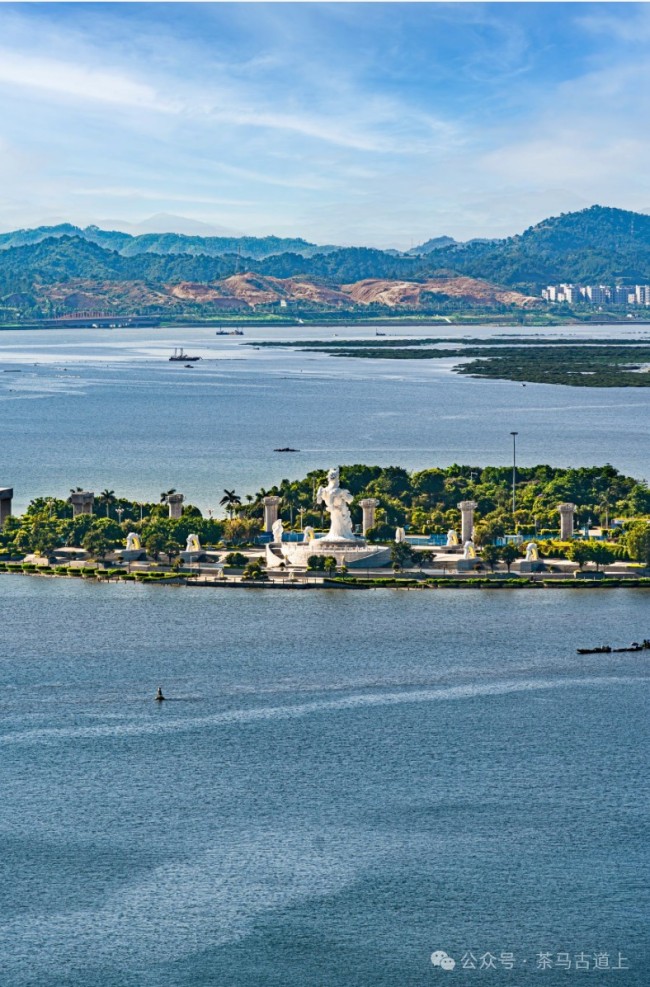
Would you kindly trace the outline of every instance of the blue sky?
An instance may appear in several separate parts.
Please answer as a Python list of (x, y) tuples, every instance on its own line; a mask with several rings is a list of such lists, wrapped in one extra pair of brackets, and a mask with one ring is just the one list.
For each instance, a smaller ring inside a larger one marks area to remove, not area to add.
[(404, 247), (444, 233), (460, 238), (508, 235), (550, 215), (595, 203), (650, 211), (650, 4), (571, 3), (95, 4), (0, 4), (0, 230), (60, 221), (137, 223), (162, 212), (248, 235), (300, 235), (318, 242)]

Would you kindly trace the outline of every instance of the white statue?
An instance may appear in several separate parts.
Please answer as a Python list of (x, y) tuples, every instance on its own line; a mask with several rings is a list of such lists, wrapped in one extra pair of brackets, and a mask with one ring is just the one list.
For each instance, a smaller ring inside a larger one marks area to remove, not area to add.
[(463, 558), (466, 559), (476, 559), (476, 549), (473, 541), (470, 540), (465, 543), (464, 547)]
[(283, 538), (283, 522), (279, 517), (272, 525), (273, 542), (278, 543), (282, 542)]
[(534, 542), (532, 542), (527, 545), (526, 552), (525, 561), (539, 561), (539, 556), (537, 544)]
[(397, 527), (395, 534), (395, 543), (401, 543), (406, 541), (406, 533), (404, 527)]
[(196, 534), (189, 534), (187, 538), (186, 549), (185, 551), (189, 553), (196, 553), (201, 552), (201, 547), (199, 539)]
[(451, 529), (447, 532), (447, 539), (446, 544), (448, 547), (457, 546), (459, 543), (458, 536), (455, 530)]
[(126, 546), (126, 551), (138, 551), (142, 550), (142, 545), (140, 537), (137, 533), (132, 532), (127, 535)]
[(309, 543), (315, 539), (315, 532), (313, 526), (305, 526), (303, 534), (305, 543)]
[(325, 537), (325, 541), (357, 541), (353, 531), (350, 513), (348, 505), (352, 502), (354, 496), (347, 490), (339, 487), (339, 468), (335, 468), (328, 471), (328, 485), (317, 488), (316, 503), (324, 503), (330, 515), (331, 522), (330, 529)]

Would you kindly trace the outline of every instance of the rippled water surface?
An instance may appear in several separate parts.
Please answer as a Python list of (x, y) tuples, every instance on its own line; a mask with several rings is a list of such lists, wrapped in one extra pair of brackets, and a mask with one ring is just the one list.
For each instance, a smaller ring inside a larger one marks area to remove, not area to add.
[[(643, 591), (283, 592), (106, 585), (0, 574), (0, 982), (3, 987), (414, 987), (440, 982), (550, 985), (583, 980), (596, 984), (648, 984), (648, 658), (644, 655), (576, 656), (575, 647), (607, 640), (618, 643), (648, 635), (648, 597)], [(542, 952), (590, 956), (591, 970), (535, 969)], [(497, 970), (463, 969), (468, 953), (496, 956)], [(441, 948), (457, 960), (453, 974), (431, 966), (430, 954)], [(628, 969), (596, 972), (594, 954), (619, 962)], [(159, 706), (151, 700), (160, 683), (170, 700)], [(501, 953), (513, 953), (515, 968), (507, 970)]]
[[(450, 372), (454, 361), (353, 360), (285, 349), (255, 349), (256, 340), (374, 336), (374, 329), (344, 328), (247, 329), (245, 338), (216, 337), (211, 329), (0, 331), (0, 485), (14, 486), (18, 510), (37, 494), (66, 496), (70, 487), (109, 488), (135, 499), (158, 498), (160, 490), (176, 487), (199, 507), (216, 509), (224, 486), (243, 494), (332, 465), (358, 462), (419, 468), (457, 462), (477, 465), (511, 463), (511, 430), (519, 431), (518, 458), (522, 464), (591, 465), (609, 462), (634, 476), (647, 478), (650, 435), (650, 389), (595, 389), (471, 379)], [(400, 330), (408, 336), (513, 336), (513, 328), (464, 328), (439, 325)], [(563, 331), (566, 336), (648, 339), (647, 327), (604, 327)], [(204, 358), (190, 369), (167, 359), (181, 341), (187, 351)], [(272, 451), (287, 445), (301, 452), (283, 455)], [(528, 330), (529, 338), (543, 339), (552, 333)]]

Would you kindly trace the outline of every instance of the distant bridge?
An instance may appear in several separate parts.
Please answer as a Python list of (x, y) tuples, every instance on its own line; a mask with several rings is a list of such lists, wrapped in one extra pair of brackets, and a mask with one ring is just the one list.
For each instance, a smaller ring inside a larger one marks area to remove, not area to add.
[(141, 326), (158, 326), (161, 318), (123, 315), (103, 311), (87, 310), (81, 310), (51, 318), (42, 318), (38, 320), (38, 324), (47, 327), (61, 326), (92, 327), (118, 327)]

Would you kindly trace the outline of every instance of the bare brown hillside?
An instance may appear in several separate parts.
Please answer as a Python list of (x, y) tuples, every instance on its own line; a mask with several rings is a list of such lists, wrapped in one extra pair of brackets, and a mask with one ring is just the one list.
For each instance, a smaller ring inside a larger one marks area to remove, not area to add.
[(251, 310), (261, 306), (278, 305), (282, 302), (338, 308), (378, 305), (396, 309), (431, 309), (436, 303), (452, 298), (487, 306), (502, 304), (528, 308), (540, 303), (539, 299), (494, 285), (486, 281), (467, 277), (435, 278), (423, 282), (369, 279), (349, 284), (335, 285), (304, 277), (280, 278), (259, 275), (248, 272), (209, 283), (181, 282), (170, 284), (153, 284), (142, 281), (98, 281), (75, 279), (52, 285), (34, 286), (38, 302), (49, 302), (69, 311), (94, 310), (122, 312), (137, 312), (155, 309), (180, 309), (188, 306)]
[(398, 281), (370, 279), (342, 286), (342, 291), (348, 294), (357, 304), (366, 304), (377, 303), (391, 307), (410, 306), (418, 306), (424, 301), (431, 303), (434, 299), (422, 296), (442, 295), (452, 298), (465, 299), (473, 303), (479, 302), (486, 305), (503, 304), (527, 307), (538, 304), (540, 300), (532, 296), (527, 296), (513, 290), (500, 288), (486, 281), (465, 277), (430, 279), (424, 282)]

